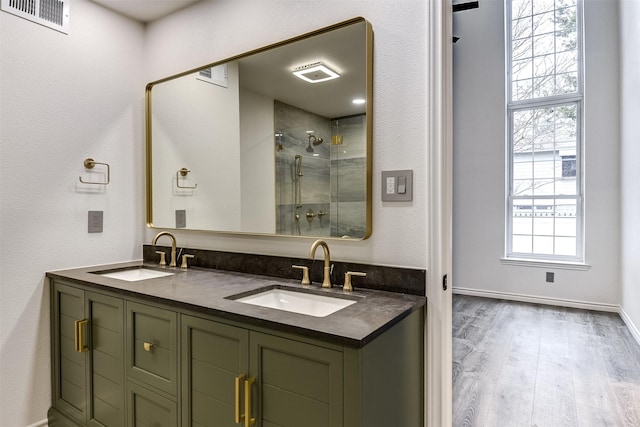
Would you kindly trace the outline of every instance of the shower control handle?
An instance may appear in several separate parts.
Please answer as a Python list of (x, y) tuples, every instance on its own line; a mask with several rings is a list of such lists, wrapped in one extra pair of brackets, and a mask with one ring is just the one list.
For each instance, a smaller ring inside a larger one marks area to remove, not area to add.
[(308, 222), (311, 223), (315, 217), (316, 215), (312, 209), (308, 209), (306, 213), (306, 217)]

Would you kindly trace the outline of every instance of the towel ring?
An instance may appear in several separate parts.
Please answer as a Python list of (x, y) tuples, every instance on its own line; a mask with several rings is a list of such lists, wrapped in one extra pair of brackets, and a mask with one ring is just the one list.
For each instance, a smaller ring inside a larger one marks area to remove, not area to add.
[(106, 166), (106, 182), (101, 182), (87, 181), (83, 180), (81, 176), (79, 178), (80, 182), (86, 184), (105, 185), (109, 184), (110, 180), (110, 168), (109, 164), (94, 161), (91, 157), (84, 160), (84, 167), (87, 169), (93, 169), (97, 165), (102, 165)]
[(180, 180), (179, 181), (179, 176), (186, 177), (189, 172), (192, 172), (183, 167), (184, 168), (182, 168), (176, 172), (176, 185), (178, 188), (185, 189), (193, 189), (197, 188), (197, 183), (193, 186), (182, 186), (179, 184)]

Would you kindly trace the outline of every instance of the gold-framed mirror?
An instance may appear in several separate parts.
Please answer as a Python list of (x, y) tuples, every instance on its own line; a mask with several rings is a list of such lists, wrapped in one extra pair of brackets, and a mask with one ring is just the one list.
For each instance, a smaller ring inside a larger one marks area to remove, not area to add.
[(373, 38), (372, 25), (363, 18), (355, 18), (325, 28), (149, 83), (146, 88), (146, 173), (147, 223), (148, 227), (249, 234), (354, 239), (365, 239), (371, 235)]

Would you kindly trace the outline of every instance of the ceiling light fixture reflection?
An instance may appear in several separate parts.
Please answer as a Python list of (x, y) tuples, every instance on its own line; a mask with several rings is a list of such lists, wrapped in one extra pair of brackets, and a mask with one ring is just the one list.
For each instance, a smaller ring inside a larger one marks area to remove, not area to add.
[(310, 83), (316, 83), (323, 82), (334, 79), (340, 77), (338, 73), (332, 70), (322, 63), (320, 61), (315, 63), (306, 65), (296, 68), (292, 73), (298, 77)]
[(352, 100), (352, 103), (356, 105), (360, 105), (365, 104), (366, 100), (361, 98), (357, 98)]

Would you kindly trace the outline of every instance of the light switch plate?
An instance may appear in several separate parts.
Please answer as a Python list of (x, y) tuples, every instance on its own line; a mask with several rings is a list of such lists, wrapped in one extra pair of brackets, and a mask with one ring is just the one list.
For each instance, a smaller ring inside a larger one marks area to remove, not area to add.
[(382, 195), (381, 201), (392, 202), (412, 201), (413, 174), (413, 170), (399, 170), (395, 171), (382, 171), (382, 183), (381, 187)]
[(103, 211), (88, 211), (88, 233), (103, 233)]

